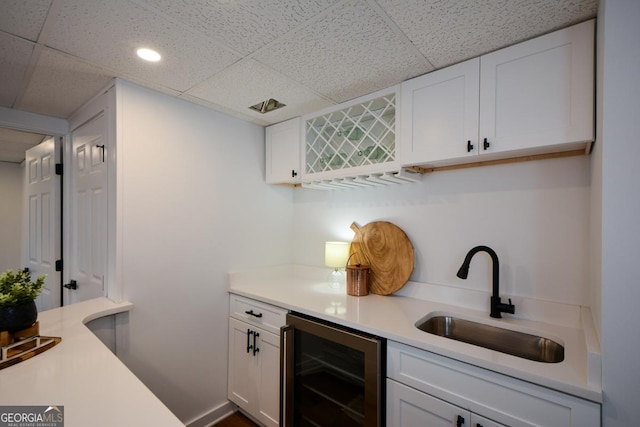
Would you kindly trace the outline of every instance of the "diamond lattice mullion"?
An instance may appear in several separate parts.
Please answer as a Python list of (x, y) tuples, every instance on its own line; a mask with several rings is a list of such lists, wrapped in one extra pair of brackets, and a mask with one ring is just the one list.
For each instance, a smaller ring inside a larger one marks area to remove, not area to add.
[(357, 104), (311, 119), (307, 123), (311, 125), (307, 132), (306, 139), (307, 148), (306, 153), (307, 169), (309, 173), (321, 172), (386, 162), (394, 159), (395, 153), (395, 94)]

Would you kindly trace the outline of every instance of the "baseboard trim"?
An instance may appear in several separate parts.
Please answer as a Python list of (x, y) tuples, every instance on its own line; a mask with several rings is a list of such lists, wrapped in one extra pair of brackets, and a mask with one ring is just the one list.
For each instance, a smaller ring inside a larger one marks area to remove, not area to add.
[(220, 405), (184, 424), (187, 427), (210, 427), (221, 420), (237, 410), (237, 406), (230, 401), (226, 401)]

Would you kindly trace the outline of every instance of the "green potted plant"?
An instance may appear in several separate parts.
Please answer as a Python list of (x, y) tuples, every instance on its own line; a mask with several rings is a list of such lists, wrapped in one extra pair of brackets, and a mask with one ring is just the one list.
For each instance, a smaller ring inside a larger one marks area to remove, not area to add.
[(35, 299), (40, 293), (44, 287), (46, 279), (46, 275), (41, 276), (34, 281), (31, 281), (31, 275), (27, 269), (19, 270), (16, 274), (10, 269), (0, 274), (0, 331), (15, 332), (29, 327), (33, 325), (37, 319), (37, 309), (35, 303)]

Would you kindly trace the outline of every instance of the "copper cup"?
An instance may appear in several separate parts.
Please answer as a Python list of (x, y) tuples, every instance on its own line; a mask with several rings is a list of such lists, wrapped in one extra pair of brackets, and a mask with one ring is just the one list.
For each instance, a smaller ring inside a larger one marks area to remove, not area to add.
[(358, 264), (354, 265), (346, 265), (347, 283), (347, 294), (353, 296), (364, 296), (369, 294), (369, 287), (370, 267), (363, 265)]

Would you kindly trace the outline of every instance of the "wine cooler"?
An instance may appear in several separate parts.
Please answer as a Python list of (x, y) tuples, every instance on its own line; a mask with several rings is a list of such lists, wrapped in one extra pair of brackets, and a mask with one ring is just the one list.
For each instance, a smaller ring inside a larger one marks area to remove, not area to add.
[(295, 313), (287, 314), (287, 321), (281, 332), (281, 389), (282, 397), (280, 425), (287, 427), (319, 426), (323, 427), (332, 426), (348, 427), (353, 426), (379, 427), (384, 425), (384, 371), (385, 339)]

